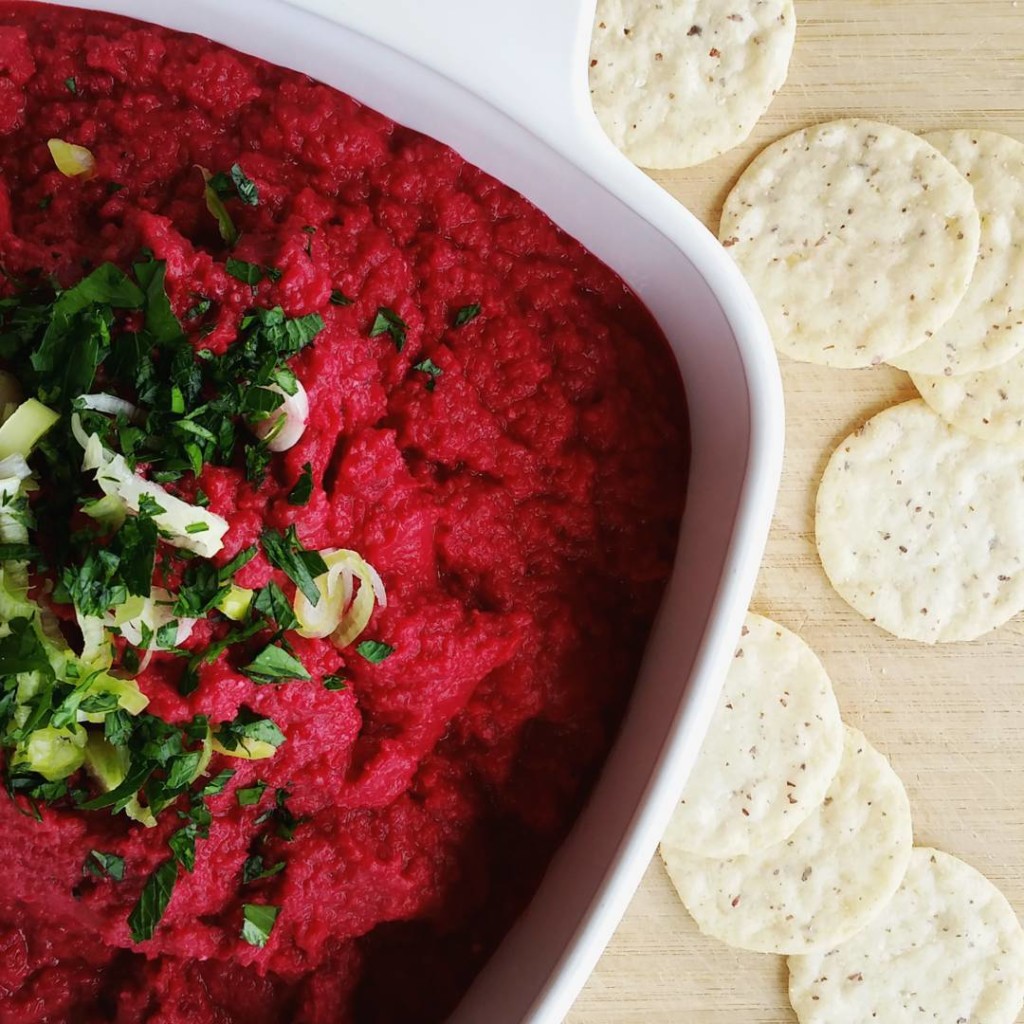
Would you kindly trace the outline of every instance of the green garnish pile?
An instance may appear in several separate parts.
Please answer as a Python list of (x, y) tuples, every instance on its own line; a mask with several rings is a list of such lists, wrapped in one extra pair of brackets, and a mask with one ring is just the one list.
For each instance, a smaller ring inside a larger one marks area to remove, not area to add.
[[(83, 447), (72, 421), (125, 463), (199, 510), (182, 532), (199, 537), (210, 528), (200, 513), (207, 501), (195, 482), (206, 463), (242, 466), (249, 481), (258, 488), (271, 460), (267, 439), (255, 439), (245, 425), (270, 416), (297, 387), (287, 361), (314, 340), (324, 326), (320, 315), (287, 318), (280, 308), (253, 308), (241, 320), (236, 341), (220, 356), (194, 347), (171, 308), (164, 286), (165, 263), (145, 257), (128, 273), (105, 263), (67, 291), (41, 281), (0, 300), (0, 358), (24, 391), (60, 417), (29, 452), (38, 489), (23, 488), (18, 478), (0, 479), (0, 739), (3, 783), (13, 800), (39, 818), (41, 805), (58, 803), (71, 810), (123, 812), (148, 826), (172, 809), (182, 824), (168, 839), (170, 855), (148, 879), (128, 922), (135, 942), (151, 938), (181, 872), (194, 870), (197, 840), (207, 837), (212, 817), (206, 800), (223, 790), (233, 771), (202, 780), (213, 751), (244, 758), (270, 756), (286, 739), (276, 724), (244, 707), (234, 720), (214, 727), (203, 714), (172, 724), (144, 711), (148, 702), (131, 678), (154, 648), (180, 657), (179, 691), (186, 696), (198, 688), (200, 668), (238, 647), (239, 670), (261, 685), (311, 679), (285, 637), (297, 624), (290, 600), (274, 582), (254, 592), (242, 617), (231, 623), (217, 610), (234, 587), (234, 575), (258, 553), (253, 545), (222, 567), (186, 548), (171, 546), (161, 523), (161, 497), (143, 493), (127, 516), (123, 505), (97, 493), (97, 480), (82, 471)], [(284, 571), (315, 605), (320, 595), (312, 580), (327, 570), (320, 554), (304, 549), (293, 528), (284, 534), (266, 530), (260, 544), (270, 563)], [(158, 588), (169, 597), (161, 625), (152, 629), (142, 620), (138, 645), (118, 643), (117, 611), (152, 600)], [(218, 639), (196, 652), (177, 650), (178, 622), (206, 617), (221, 621)], [(116, 854), (93, 850), (83, 868), (96, 879), (122, 881), (125, 862)], [(262, 946), (277, 914), (271, 907), (246, 909), (245, 930)], [(282, 790), (267, 817), (288, 838), (295, 825)], [(288, 497), (293, 506), (308, 503), (314, 486), (309, 464)], [(46, 579), (54, 583), (48, 610), (28, 595)], [(83, 644), (67, 640), (57, 618), (81, 624)], [(283, 869), (262, 864), (245, 869), (247, 883)], [(197, 295), (193, 316), (204, 317), (213, 302)], [(113, 408), (88, 408), (96, 394), (115, 399)], [(232, 176), (233, 185), (245, 202), (246, 183)]]

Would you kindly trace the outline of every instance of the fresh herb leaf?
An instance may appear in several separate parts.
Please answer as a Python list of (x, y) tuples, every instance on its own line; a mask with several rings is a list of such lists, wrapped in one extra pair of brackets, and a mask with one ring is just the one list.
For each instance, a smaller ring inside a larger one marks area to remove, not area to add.
[(265, 269), (260, 265), (228, 257), (226, 264), (227, 273), (233, 277), (253, 287), (259, 284), (267, 275)]
[(326, 573), (328, 568), (319, 552), (305, 550), (298, 538), (293, 524), (284, 535), (271, 529), (264, 530), (260, 541), (270, 563), (280, 569), (290, 578), (315, 607), (321, 598), (320, 592), (314, 581), (316, 577)]
[(323, 677), (322, 683), (325, 689), (333, 692), (347, 690), (347, 680), (343, 676), (332, 674)]
[(457, 328), (469, 323), (481, 314), (481, 306), (478, 302), (460, 308), (456, 313), (454, 320), (454, 326)]
[(348, 297), (339, 289), (333, 289), (330, 296), (330, 304), (337, 306), (348, 306), (352, 305), (353, 300)]
[(91, 850), (83, 866), (83, 870), (99, 879), (106, 877), (118, 882), (123, 880), (125, 869), (124, 858), (116, 854), (95, 850)]
[(120, 573), (120, 558), (113, 552), (106, 549), (95, 549), (90, 551), (82, 565), (77, 567), (69, 566), (63, 570), (61, 581), (71, 600), (81, 613), (88, 616), (101, 616), (111, 608), (127, 601), (129, 591)]
[(105, 739), (112, 745), (116, 747), (123, 747), (127, 745), (134, 728), (133, 717), (123, 710), (116, 710), (105, 716), (103, 725)]
[(298, 680), (308, 681), (311, 677), (299, 659), (278, 645), (271, 644), (266, 647), (247, 665), (241, 671), (259, 685), (271, 683)]
[(228, 588), (221, 576), (221, 572), (210, 562), (204, 559), (192, 562), (184, 571), (173, 611), (174, 615), (186, 618), (198, 618), (203, 616), (215, 607), (223, 597)]
[(443, 374), (443, 370), (435, 364), (428, 358), (413, 366), (413, 370), (425, 373), (429, 375), (426, 385), (427, 391), (433, 391), (436, 385), (437, 378)]
[(281, 861), (266, 868), (263, 856), (255, 853), (247, 858), (243, 866), (242, 881), (243, 885), (272, 877), (284, 870), (287, 862)]
[(230, 581), (234, 575), (238, 571), (252, 560), (259, 553), (256, 544), (239, 551), (235, 556), (218, 571), (218, 576), (219, 580), (222, 584)]
[(265, 947), (269, 939), (280, 912), (280, 908), (268, 905), (243, 904), (243, 921), (241, 936), (248, 944), (260, 948)]
[(259, 441), (246, 445), (244, 450), (245, 468), (245, 478), (258, 489), (263, 483), (273, 455), (265, 441)]
[(285, 743), (285, 737), (276, 724), (270, 719), (256, 715), (251, 709), (243, 706), (234, 720), (222, 724), (217, 733), (218, 742), (227, 750), (234, 751), (241, 746), (244, 750), (246, 740), (264, 742), (276, 748)]
[(213, 796), (221, 794), (230, 780), (234, 777), (235, 773), (234, 769), (224, 769), (216, 776), (208, 781), (201, 791), (202, 796)]
[(397, 313), (387, 307), (379, 307), (370, 331), (370, 338), (384, 334), (388, 334), (392, 339), (398, 352), (402, 351), (405, 345), (408, 326)]
[(394, 647), (383, 642), (371, 640), (361, 641), (357, 646), (357, 651), (364, 659), (372, 664), (376, 664), (381, 662), (390, 656), (394, 652)]
[(284, 841), (289, 843), (293, 840), (296, 829), (308, 819), (304, 817), (297, 817), (287, 805), (287, 801), (290, 797), (290, 792), (284, 788), (278, 788), (275, 793), (275, 806), (261, 814), (254, 820), (257, 825), (268, 821), (274, 823), (276, 835)]
[(258, 780), (253, 786), (238, 789), (235, 794), (239, 806), (254, 806), (258, 804), (263, 794), (268, 787), (267, 783)]
[(73, 95), (78, 95), (78, 85), (75, 77), (71, 76), (64, 79), (64, 84), (67, 90)]
[(245, 204), (254, 207), (259, 206), (259, 195), (257, 186), (245, 173), (239, 164), (235, 162), (230, 169), (230, 177), (239, 198)]
[(198, 296), (198, 301), (185, 312), (185, 320), (192, 320), (203, 316), (208, 313), (212, 306), (212, 300), (204, 296)]
[[(204, 198), (207, 209), (217, 222), (219, 232), (222, 239), (229, 247), (235, 245), (239, 237), (237, 229), (224, 203), (222, 193), (222, 183), (219, 177), (211, 174), (206, 168), (199, 167), (204, 179)], [(228, 272), (231, 273), (231, 261), (228, 260)]]
[(178, 876), (178, 863), (171, 858), (158, 866), (146, 881), (138, 902), (128, 918), (128, 922), (133, 941), (138, 943), (151, 939), (169, 904)]
[(267, 586), (257, 591), (253, 599), (252, 607), (268, 619), (273, 621), (280, 630), (294, 629), (299, 625), (291, 603), (279, 586), (272, 581)]
[(197, 830), (195, 824), (190, 824), (172, 834), (169, 839), (168, 844), (172, 852), (175, 861), (191, 874), (194, 870), (196, 857), (196, 844)]
[[(115, 535), (107, 553), (117, 556), (117, 575), (130, 595), (146, 597), (151, 593), (159, 529), (147, 513), (127, 518)], [(156, 506), (158, 514), (164, 510)]]
[(302, 468), (302, 472), (298, 480), (287, 496), (288, 504), (301, 507), (307, 505), (311, 497), (313, 486), (312, 466), (310, 462), (306, 462)]

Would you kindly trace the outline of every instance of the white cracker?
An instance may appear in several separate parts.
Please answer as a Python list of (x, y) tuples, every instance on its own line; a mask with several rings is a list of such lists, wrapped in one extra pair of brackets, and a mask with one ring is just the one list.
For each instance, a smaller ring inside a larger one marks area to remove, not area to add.
[(913, 400), (881, 412), (839, 445), (828, 463), (818, 491), (816, 507), (817, 548), (825, 571), (837, 592), (861, 614), (895, 636), (929, 643), (971, 640), (1001, 625), (1024, 607), (1024, 460), (1014, 447), (981, 441), (950, 427), (921, 400)]
[(817, 656), (800, 637), (766, 618), (749, 613), (707, 737), (663, 841), (666, 845), (707, 857), (726, 858), (771, 846), (789, 837), (820, 805), (838, 769), (843, 749), (843, 724), (830, 680)]
[(821, 807), (785, 842), (747, 856), (723, 860), (702, 859), (663, 844), (660, 850), (670, 876), (684, 904), (703, 932), (736, 947), (760, 952), (797, 953), (830, 948), (857, 933), (881, 911), (901, 883), (913, 843), (909, 802), (901, 783), (886, 759), (869, 745), (860, 732), (847, 728), (842, 763)]
[(789, 958), (790, 1000), (802, 1024), (928, 1024), (1014, 1024), (1024, 1001), (1024, 932), (1009, 903), (990, 881), (964, 862), (936, 850), (914, 849), (903, 885), (883, 913), (853, 939), (827, 952)]
[(911, 374), (913, 382), (928, 405), (950, 424), (979, 439), (1005, 443), (1024, 443), (1024, 353), (998, 366), (971, 374), (954, 376)]
[(979, 258), (967, 292), (952, 318), (923, 345), (891, 360), (892, 364), (912, 372), (931, 374), (965, 374), (993, 367), (1024, 351), (1024, 144), (1014, 139), (989, 131), (949, 131), (925, 134), (923, 138), (937, 148), (970, 180), (981, 219)]
[(777, 348), (795, 359), (839, 367), (865, 367), (891, 359), (921, 344), (950, 318), (967, 290), (978, 254), (979, 218), (970, 184), (933, 146), (904, 130), (871, 121), (841, 120), (806, 129), (775, 142), (752, 162), (726, 200), (719, 235), (744, 273), (765, 312)]
[(632, 161), (647, 168), (680, 168), (700, 163), (728, 150), (746, 139), (786, 78), (795, 36), (796, 19), (792, 0), (599, 0), (591, 56), (590, 81), (594, 108), (607, 134)]

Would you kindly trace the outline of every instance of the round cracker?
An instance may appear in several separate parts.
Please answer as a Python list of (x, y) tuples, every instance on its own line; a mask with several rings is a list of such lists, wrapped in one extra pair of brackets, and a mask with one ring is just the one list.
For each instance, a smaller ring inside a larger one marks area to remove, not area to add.
[(977, 438), (1000, 443), (1024, 443), (1024, 354), (1020, 354), (1004, 364), (972, 374), (948, 377), (911, 373), (913, 382), (928, 405), (950, 424)]
[(978, 440), (951, 427), (920, 400), (909, 401), (878, 414), (840, 444), (826, 466), (816, 501), (816, 543), (823, 567), (836, 591), (862, 615), (897, 637), (929, 643), (971, 640), (1001, 625), (1024, 608), (1024, 462), (1013, 447)]
[(635, 163), (648, 168), (680, 168), (698, 164), (732, 148), (745, 140), (786, 79), (795, 36), (796, 18), (791, 0), (599, 0), (591, 53), (590, 84), (595, 111), (609, 137)]
[(747, 856), (721, 860), (702, 859), (663, 844), (660, 852), (682, 901), (703, 932), (738, 948), (775, 953), (799, 953), (831, 948), (860, 930), (881, 911), (900, 885), (912, 847), (911, 809), (903, 785), (884, 756), (872, 748), (857, 730), (846, 728), (842, 764), (821, 806), (784, 842)]
[(668, 846), (707, 857), (726, 858), (771, 846), (789, 837), (820, 805), (838, 769), (843, 749), (843, 726), (830, 679), (817, 656), (799, 636), (760, 615), (748, 614), (709, 732), (663, 841)]
[(979, 257), (967, 292), (951, 319), (921, 346), (891, 360), (894, 366), (916, 373), (937, 375), (967, 374), (997, 366), (1024, 351), (1024, 144), (999, 133), (984, 131), (947, 131), (925, 134), (923, 138), (938, 149), (970, 181), (981, 219)]
[(930, 848), (914, 849), (903, 884), (884, 911), (853, 939), (827, 952), (789, 958), (789, 998), (802, 1024), (862, 1024), (867, 1021), (903, 1024), (940, 1021), (979, 1024), (1014, 1024), (1024, 1001), (1024, 931), (1008, 902), (990, 881), (964, 862)]
[(970, 184), (932, 145), (901, 129), (871, 121), (841, 120), (808, 128), (773, 143), (752, 162), (726, 200), (719, 235), (744, 273), (765, 312), (777, 348), (795, 359), (837, 367), (865, 367), (892, 359), (918, 346), (950, 318), (967, 290), (978, 254), (979, 218)]

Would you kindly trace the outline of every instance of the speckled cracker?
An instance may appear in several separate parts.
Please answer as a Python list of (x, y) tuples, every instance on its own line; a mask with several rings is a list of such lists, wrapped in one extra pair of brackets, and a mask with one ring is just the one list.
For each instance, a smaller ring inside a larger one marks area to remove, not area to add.
[(843, 746), (843, 726), (831, 682), (820, 660), (800, 637), (766, 618), (749, 613), (704, 746), (664, 838), (665, 845), (707, 857), (727, 858), (771, 846), (789, 837), (802, 822), (818, 808), (839, 767)]
[(965, 374), (994, 367), (1024, 351), (1024, 144), (1006, 136), (989, 131), (950, 131), (925, 134), (923, 138), (942, 152), (971, 183), (981, 220), (979, 257), (967, 292), (952, 318), (921, 346), (891, 360), (894, 366), (920, 374)]
[(719, 236), (745, 274), (763, 308), (777, 348), (795, 359), (839, 367), (864, 367), (892, 359), (922, 343), (949, 320), (967, 290), (978, 254), (979, 218), (970, 184), (932, 145), (901, 129), (870, 121), (844, 120), (822, 124), (793, 134), (768, 147), (746, 170), (725, 202)]
[(744, 141), (786, 79), (795, 36), (796, 18), (792, 0), (599, 0), (591, 54), (590, 81), (594, 108), (607, 134), (632, 161), (647, 168), (679, 168), (701, 163)]
[(738, 948), (775, 953), (801, 953), (830, 948), (857, 933), (882, 910), (900, 885), (912, 848), (911, 811), (904, 787), (884, 756), (872, 748), (858, 731), (847, 727), (842, 764), (820, 808), (785, 842), (747, 856), (723, 860), (703, 859), (663, 844), (660, 851), (677, 892), (703, 932)]
[(912, 373), (911, 378), (926, 403), (949, 423), (975, 437), (995, 442), (1024, 444), (1024, 353), (992, 369), (960, 376), (927, 375)]
[(950, 1024), (1014, 1024), (1024, 1002), (1024, 931), (1006, 899), (985, 877), (960, 860), (932, 849), (914, 849), (903, 885), (881, 915), (853, 939), (827, 952), (789, 958), (790, 1000), (802, 1024), (924, 1024), (929, 1021)]
[(825, 571), (837, 592), (861, 614), (897, 637), (931, 643), (974, 639), (1003, 623), (1024, 608), (1024, 462), (1016, 448), (979, 440), (950, 427), (920, 399), (882, 411), (839, 445), (826, 467), (817, 495), (816, 518), (817, 547)]

